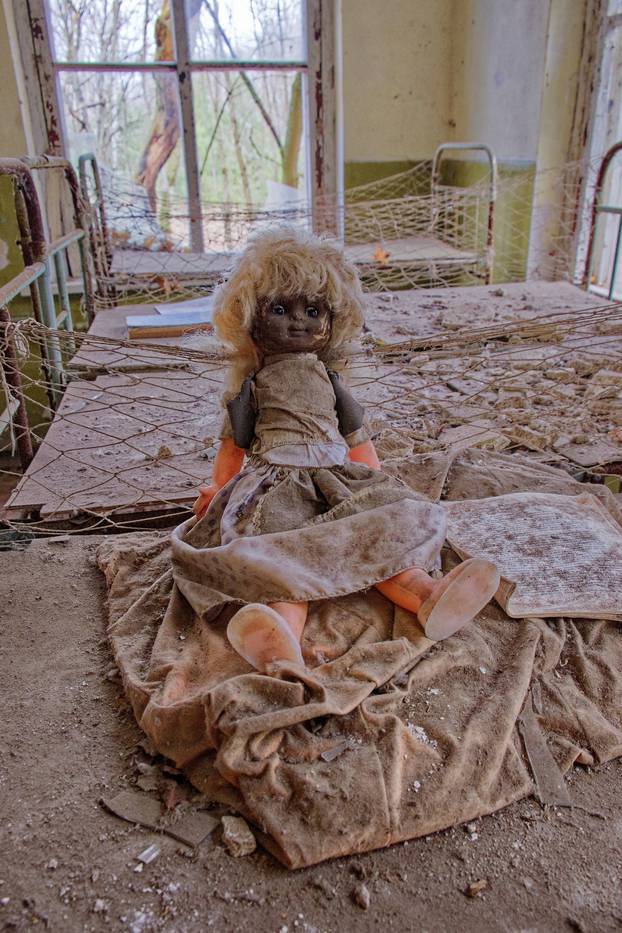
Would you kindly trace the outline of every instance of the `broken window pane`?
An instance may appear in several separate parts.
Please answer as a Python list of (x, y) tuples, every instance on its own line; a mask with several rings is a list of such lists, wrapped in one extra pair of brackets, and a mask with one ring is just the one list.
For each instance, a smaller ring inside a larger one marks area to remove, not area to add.
[(56, 62), (82, 62), (97, 63), (167, 61), (174, 59), (172, 31), (165, 29), (170, 21), (170, 13), (162, 0), (144, 0), (140, 3), (126, 2), (122, 0), (48, 0), (52, 32), (53, 55)]
[(226, 60), (231, 59), (275, 61), (304, 61), (303, 20), (303, 5), (301, 0), (186, 0), (192, 60)]

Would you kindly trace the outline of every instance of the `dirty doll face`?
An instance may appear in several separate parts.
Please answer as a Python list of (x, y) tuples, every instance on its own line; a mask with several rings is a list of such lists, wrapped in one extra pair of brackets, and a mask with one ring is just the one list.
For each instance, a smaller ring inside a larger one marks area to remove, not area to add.
[(328, 344), (331, 332), (331, 314), (329, 306), (321, 300), (299, 296), (294, 298), (277, 298), (263, 301), (259, 307), (252, 333), (253, 341), (266, 353), (317, 352)]

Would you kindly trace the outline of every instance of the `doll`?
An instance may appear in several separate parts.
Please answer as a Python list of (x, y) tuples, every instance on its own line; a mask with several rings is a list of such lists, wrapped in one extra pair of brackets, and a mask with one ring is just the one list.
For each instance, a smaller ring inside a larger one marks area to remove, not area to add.
[[(248, 538), (240, 567), (254, 593), (262, 593), (262, 576), (266, 575), (266, 593), (275, 592), (275, 577), (284, 593), (305, 594), (305, 599), (260, 597), (241, 606), (228, 622), (227, 635), (231, 646), (258, 671), (268, 673), (279, 662), (304, 664), (300, 646), (310, 598), (328, 598), (375, 587), (391, 602), (415, 614), (427, 637), (435, 640), (447, 638), (474, 617), (492, 597), (499, 586), (499, 573), (492, 563), (477, 558), (464, 561), (441, 579), (433, 579), (427, 571), (439, 565), (440, 550), (444, 542), (445, 522), (442, 508), (418, 495), (399, 479), (384, 473), (366, 427), (363, 408), (350, 394), (335, 365), (362, 330), (364, 300), (357, 274), (336, 244), (286, 226), (262, 232), (250, 240), (227, 281), (215, 294), (214, 324), (219, 337), (233, 350), (221, 437), (210, 486), (203, 486), (193, 507), (198, 537), (202, 523), (207, 523), (203, 544), (213, 542), (220, 561), (228, 548), (239, 557), (240, 538)], [(237, 592), (230, 599), (239, 605), (243, 600)]]

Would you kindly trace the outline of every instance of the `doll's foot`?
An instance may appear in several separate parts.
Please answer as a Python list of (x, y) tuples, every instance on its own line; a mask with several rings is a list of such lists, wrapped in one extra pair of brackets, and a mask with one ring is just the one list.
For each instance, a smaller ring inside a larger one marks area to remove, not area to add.
[(393, 602), (410, 611), (415, 613), (428, 638), (437, 641), (451, 636), (477, 615), (496, 593), (500, 582), (500, 575), (494, 564), (486, 560), (475, 558), (464, 561), (437, 582), (419, 568), (413, 568), (377, 585), (378, 589)]
[(299, 644), (306, 617), (307, 603), (275, 603), (270, 606), (256, 603), (243, 606), (228, 623), (227, 636), (232, 646), (248, 663), (261, 672), (266, 672), (273, 662), (284, 661), (305, 665)]
[(470, 621), (485, 607), (495, 594), (500, 584), (500, 575), (498, 569), (492, 562), (476, 557), (463, 562), (438, 581), (429, 597), (424, 601), (418, 611), (417, 616), (428, 638), (436, 641), (444, 639), (452, 635)]

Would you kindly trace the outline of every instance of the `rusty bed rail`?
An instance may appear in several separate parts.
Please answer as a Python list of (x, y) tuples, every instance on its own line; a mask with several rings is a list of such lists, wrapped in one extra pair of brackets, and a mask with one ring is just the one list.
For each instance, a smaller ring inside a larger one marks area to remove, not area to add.
[[(60, 343), (54, 332), (62, 328), (72, 335), (73, 323), (67, 283), (68, 260), (67, 251), (74, 243), (79, 246), (86, 312), (91, 321), (94, 311), (92, 280), (90, 273), (86, 223), (77, 176), (71, 164), (63, 159), (45, 156), (40, 158), (0, 159), (0, 176), (12, 179), (15, 219), (19, 233), (19, 245), (25, 267), (0, 288), (0, 388), (6, 400), (6, 410), (2, 430), (10, 430), (23, 470), (34, 457), (13, 325), (9, 309), (11, 303), (28, 288), (35, 319), (48, 328), (48, 338), (40, 342), (41, 363), (50, 409), (54, 412), (63, 395), (66, 380)], [(61, 172), (69, 190), (73, 211), (73, 228), (48, 243), (46, 236), (46, 227), (35, 180), (36, 172), (54, 170)], [(53, 289), (54, 279), (58, 290), (59, 314), (57, 310)]]

